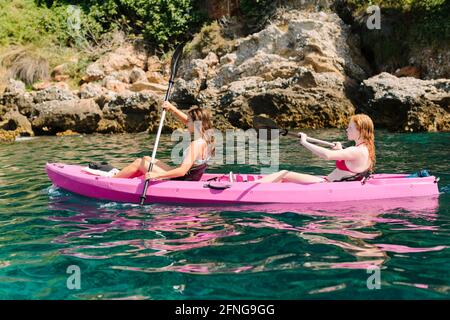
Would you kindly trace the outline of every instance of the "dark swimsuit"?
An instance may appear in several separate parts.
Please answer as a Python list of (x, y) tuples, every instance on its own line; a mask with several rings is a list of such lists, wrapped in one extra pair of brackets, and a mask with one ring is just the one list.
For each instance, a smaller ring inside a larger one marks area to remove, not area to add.
[(205, 163), (191, 167), (187, 173), (183, 176), (172, 178), (169, 180), (173, 180), (192, 181), (199, 181), (204, 173), (207, 167), (208, 166), (206, 162)]
[(172, 178), (169, 180), (188, 181), (199, 181), (206, 170), (208, 166), (207, 162), (209, 161), (210, 157), (211, 156), (207, 155), (206, 159), (203, 159), (194, 161), (194, 164), (184, 176), (176, 177), (177, 178)]

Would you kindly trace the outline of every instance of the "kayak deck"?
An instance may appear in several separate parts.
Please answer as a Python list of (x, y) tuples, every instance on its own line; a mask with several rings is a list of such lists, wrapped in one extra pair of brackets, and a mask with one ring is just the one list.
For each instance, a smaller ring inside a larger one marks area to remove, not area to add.
[[(435, 176), (415, 178), (407, 178), (407, 174), (374, 174), (364, 185), (360, 181), (344, 182), (333, 182), (309, 184), (285, 183), (260, 183), (254, 182), (265, 175), (243, 174), (233, 174), (235, 181), (231, 182), (229, 174), (203, 174), (201, 181), (174, 181), (168, 180), (150, 181), (147, 192), (146, 203), (174, 203), (225, 204), (304, 203), (318, 203), (413, 197), (439, 195), (439, 192)], [(55, 163), (47, 163), (46, 168), (47, 174), (54, 185), (71, 192), (92, 198), (120, 202), (139, 203), (144, 186), (144, 177), (128, 178), (110, 178), (93, 175), (83, 171), (84, 166)], [(214, 178), (219, 182), (228, 183), (230, 187), (222, 190), (214, 189), (207, 187), (207, 180)]]

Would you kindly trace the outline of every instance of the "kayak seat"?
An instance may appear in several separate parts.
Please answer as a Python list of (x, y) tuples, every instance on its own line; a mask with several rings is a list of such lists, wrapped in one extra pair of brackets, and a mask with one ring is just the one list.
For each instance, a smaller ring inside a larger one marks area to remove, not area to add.
[(114, 169), (115, 168), (108, 163), (108, 162), (103, 161), (101, 162), (93, 162), (89, 163), (88, 167), (91, 169), (103, 171), (107, 171), (106, 172), (110, 171)]

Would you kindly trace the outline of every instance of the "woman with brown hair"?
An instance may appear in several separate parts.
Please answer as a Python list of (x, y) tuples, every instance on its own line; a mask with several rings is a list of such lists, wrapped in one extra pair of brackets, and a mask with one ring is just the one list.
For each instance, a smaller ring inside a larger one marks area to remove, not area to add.
[(169, 102), (165, 101), (162, 107), (171, 112), (186, 125), (190, 133), (196, 133), (194, 141), (191, 142), (185, 152), (185, 156), (180, 166), (175, 169), (162, 161), (156, 159), (151, 172), (147, 172), (152, 158), (147, 156), (139, 158), (112, 177), (116, 178), (128, 178), (145, 174), (146, 179), (165, 179), (178, 180), (199, 181), (207, 166), (207, 162), (214, 153), (214, 137), (211, 133), (213, 128), (210, 113), (208, 110), (195, 106), (191, 108), (185, 113), (177, 108)]
[(348, 140), (355, 141), (355, 146), (350, 147), (343, 149), (341, 143), (336, 142), (332, 150), (319, 146), (313, 144), (307, 141), (307, 135), (303, 133), (299, 134), (303, 146), (319, 157), (326, 160), (336, 160), (336, 168), (326, 177), (293, 172), (285, 170), (268, 175), (258, 181), (259, 183), (282, 182), (309, 183), (328, 182), (343, 181), (362, 176), (366, 173), (373, 171), (376, 162), (374, 140), (374, 126), (372, 120), (366, 114), (358, 114), (351, 117), (346, 131)]

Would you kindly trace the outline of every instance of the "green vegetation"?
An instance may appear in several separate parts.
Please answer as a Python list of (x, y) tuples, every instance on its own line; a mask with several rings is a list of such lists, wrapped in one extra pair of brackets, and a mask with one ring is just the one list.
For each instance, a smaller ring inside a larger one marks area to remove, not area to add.
[(171, 49), (180, 41), (189, 37), (187, 35), (200, 27), (205, 18), (201, 11), (193, 8), (194, 0), (83, 0), (79, 1), (63, 0), (0, 0), (0, 81), (11, 76), (22, 80), (29, 85), (37, 81), (48, 78), (49, 70), (58, 65), (70, 61), (67, 68), (72, 80), (71, 85), (75, 86), (88, 64), (119, 43), (113, 41), (115, 33), (121, 31), (130, 39), (142, 39), (150, 49), (157, 49), (160, 53)]
[[(45, 46), (56, 44), (61, 46), (76, 47), (82, 45), (84, 41), (98, 42), (104, 34), (116, 30), (123, 30), (129, 35), (144, 39), (153, 47), (165, 50), (173, 48), (179, 40), (186, 39), (186, 35), (198, 30), (206, 20), (205, 16), (200, 9), (196, 7), (197, 0), (38, 0), (0, 0), (0, 46), (34, 44)], [(450, 34), (450, 26), (448, 22), (450, 10), (449, 0), (348, 0), (347, 2), (358, 10), (363, 10), (368, 6), (373, 4), (378, 5), (383, 9), (414, 13), (414, 25), (418, 27), (418, 37), (422, 39)], [(242, 19), (250, 31), (255, 31), (262, 28), (272, 15), (277, 6), (289, 5), (290, 0), (240, 0)], [(75, 30), (68, 21), (71, 16), (75, 16), (79, 13), (79, 28)], [(76, 13), (72, 8), (73, 4), (81, 9)]]
[(37, 8), (33, 1), (17, 0), (10, 1), (6, 0), (0, 0), (0, 45), (5, 46), (13, 44), (19, 44), (36, 43), (42, 41), (46, 36), (41, 22), (43, 22), (47, 14), (52, 12)]
[[(71, 8), (66, 4), (55, 3), (52, 7), (40, 6), (34, 0), (0, 0), (0, 80), (10, 77), (19, 79), (30, 85), (35, 82), (48, 79), (52, 67), (68, 62), (78, 66), (78, 60), (95, 60), (92, 48), (93, 44), (98, 43), (104, 37), (99, 24), (92, 18), (80, 11), (79, 16), (79, 29), (74, 21), (71, 25), (68, 21)], [(80, 73), (85, 70), (79, 70)]]
[[(29, 84), (39, 80), (44, 80), (55, 66), (69, 61), (68, 70), (75, 84), (80, 78), (86, 66), (105, 52), (113, 48), (118, 42), (113, 41), (115, 33), (122, 32), (130, 39), (139, 39), (155, 52), (166, 54), (172, 50), (178, 42), (188, 39), (196, 31), (201, 30), (189, 46), (202, 56), (206, 55), (205, 49), (214, 51), (219, 54), (227, 52), (233, 43), (223, 37), (221, 27), (216, 23), (209, 23), (200, 7), (206, 1), (192, 0), (0, 0), (0, 79), (7, 72)], [(378, 44), (376, 55), (398, 56), (401, 61), (408, 44), (439, 45), (450, 41), (450, 0), (346, 0), (348, 4), (357, 12), (361, 12), (371, 4), (379, 5), (385, 13), (394, 17), (392, 25), (396, 31)], [(298, 0), (240, 0), (241, 16), (239, 20), (246, 28), (247, 33), (259, 31), (268, 23), (278, 7), (298, 3)]]
[(73, 46), (80, 37), (87, 37), (91, 39), (100, 37), (103, 31), (99, 23), (91, 16), (86, 14), (81, 11), (79, 15), (80, 23), (79, 32), (75, 29), (67, 22), (70, 14), (70, 7), (66, 4), (54, 3), (51, 7), (39, 6), (34, 0), (0, 0), (0, 46), (15, 45), (27, 45), (32, 44), (46, 46), (44, 45), (56, 44), (66, 46)]
[[(194, 10), (194, 0), (83, 0), (79, 1), (65, 0), (47, 0), (44, 5), (53, 11), (59, 16), (58, 12), (62, 10), (67, 11), (71, 4), (81, 8), (81, 33), (85, 36), (97, 36), (102, 33), (108, 32), (119, 29), (125, 31), (127, 34), (145, 39), (152, 47), (158, 47), (162, 49), (173, 48), (177, 42), (187, 37), (185, 35), (199, 26), (206, 19), (199, 10)], [(37, 1), (39, 4), (43, 1)], [(42, 8), (43, 4), (38, 7)]]

